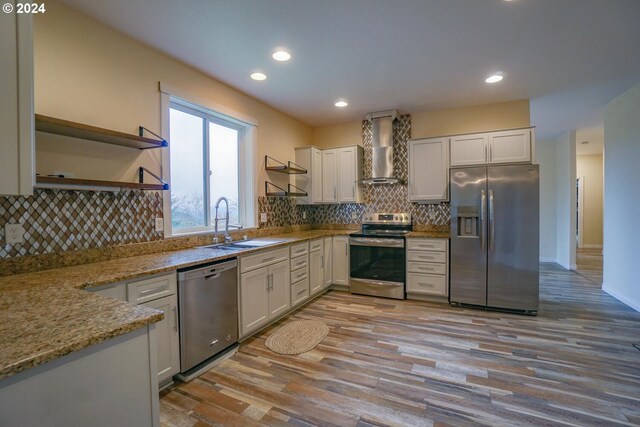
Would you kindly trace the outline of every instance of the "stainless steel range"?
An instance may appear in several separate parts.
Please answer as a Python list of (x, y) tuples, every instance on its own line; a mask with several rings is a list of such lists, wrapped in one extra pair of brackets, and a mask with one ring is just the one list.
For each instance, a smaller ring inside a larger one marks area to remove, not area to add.
[(364, 215), (362, 228), (360, 232), (350, 234), (350, 293), (360, 294), (399, 299), (405, 299), (406, 264), (405, 235), (412, 230), (411, 216), (407, 213), (373, 213)]

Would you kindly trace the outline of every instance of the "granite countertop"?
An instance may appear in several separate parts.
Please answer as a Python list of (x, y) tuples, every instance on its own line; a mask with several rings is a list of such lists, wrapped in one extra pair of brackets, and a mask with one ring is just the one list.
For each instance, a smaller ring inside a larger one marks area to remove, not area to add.
[[(149, 254), (16, 275), (0, 277), (0, 340), (3, 344), (0, 348), (0, 380), (71, 353), (162, 320), (163, 315), (160, 311), (119, 301), (86, 291), (91, 288), (210, 262), (222, 260), (317, 238), (350, 234), (354, 230), (310, 230), (269, 236), (265, 238), (281, 241), (264, 247), (235, 250), (225, 250), (210, 248), (196, 248)], [(412, 232), (409, 237), (449, 237), (448, 234), (428, 232)]]

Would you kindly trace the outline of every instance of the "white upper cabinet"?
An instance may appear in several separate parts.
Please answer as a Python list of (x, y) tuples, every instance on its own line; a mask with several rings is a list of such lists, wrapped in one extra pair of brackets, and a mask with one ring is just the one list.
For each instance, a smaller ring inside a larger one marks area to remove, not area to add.
[(502, 163), (527, 162), (531, 162), (531, 129), (519, 129), (507, 131), (488, 133), (489, 155), (489, 163)]
[(479, 134), (452, 136), (450, 139), (451, 167), (491, 164), (528, 163), (532, 161), (535, 142), (532, 128), (491, 132)]
[[(33, 57), (32, 14), (2, 13), (0, 17), (0, 68), (2, 75), (0, 82), (0, 130), (0, 195), (29, 195), (33, 194), (34, 176), (34, 122), (33, 99)], [(15, 7), (15, 2), (11, 0), (7, 2)]]
[(408, 182), (408, 188), (409, 200), (413, 202), (436, 202), (447, 201), (449, 198), (449, 138), (433, 138), (431, 139), (418, 139), (408, 141), (408, 169), (409, 173)]
[(363, 148), (359, 146), (352, 146), (338, 149), (338, 168), (337, 172), (338, 178), (338, 203), (357, 203), (361, 202), (360, 186), (356, 181), (362, 178), (362, 170)]
[(486, 164), (488, 159), (487, 141), (488, 139), (487, 134), (475, 134), (471, 135), (463, 135), (451, 137), (451, 167)]
[(337, 164), (338, 152), (334, 149), (322, 151), (322, 201), (326, 203), (334, 203), (338, 202), (337, 187), (338, 180), (337, 175)]
[(298, 204), (308, 204), (321, 203), (323, 198), (322, 189), (322, 151), (315, 147), (303, 147), (295, 149), (295, 163), (308, 171), (307, 174), (299, 174), (293, 175), (294, 182), (292, 184), (308, 193), (308, 197), (301, 197), (297, 199)]

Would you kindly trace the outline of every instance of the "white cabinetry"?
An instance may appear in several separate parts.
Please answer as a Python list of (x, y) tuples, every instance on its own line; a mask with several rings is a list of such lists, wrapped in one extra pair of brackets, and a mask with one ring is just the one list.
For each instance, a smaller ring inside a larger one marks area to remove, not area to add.
[(499, 131), (479, 134), (454, 136), (450, 137), (451, 167), (468, 166), (490, 164), (527, 163), (532, 162), (535, 143), (534, 132), (532, 128), (525, 128), (503, 131)]
[(489, 155), (489, 163), (502, 163), (531, 162), (531, 129), (518, 129), (507, 131), (488, 133)]
[(474, 135), (463, 135), (451, 137), (451, 167), (487, 164), (488, 159), (487, 146), (487, 134), (476, 134)]
[(349, 240), (348, 236), (337, 236), (333, 238), (332, 281), (333, 284), (349, 286)]
[(408, 143), (408, 158), (409, 162), (408, 167), (409, 174), (408, 183), (409, 200), (413, 202), (435, 202), (448, 201), (449, 197), (449, 138), (434, 138), (432, 139), (422, 139), (410, 140)]
[(285, 313), (290, 307), (290, 283), (289, 248), (283, 248), (240, 258), (240, 326), (241, 336), (246, 336), (271, 320)]
[(128, 282), (126, 286), (128, 301), (133, 304), (145, 306), (163, 311), (164, 319), (156, 324), (156, 328), (158, 359), (158, 381), (161, 386), (171, 381), (172, 377), (179, 372), (180, 365), (177, 296), (177, 281), (176, 272), (142, 280)]
[(302, 147), (295, 149), (295, 163), (307, 170), (307, 174), (298, 174), (294, 175), (294, 185), (308, 193), (308, 197), (301, 197), (297, 199), (298, 204), (309, 204), (322, 203), (323, 198), (322, 189), (322, 179), (323, 175), (322, 170), (322, 151), (315, 147)]
[(310, 269), (309, 260), (309, 243), (306, 242), (298, 244), (292, 245), (290, 249), (291, 259), (290, 265), (291, 271), (291, 305), (295, 306), (304, 302), (310, 297), (309, 286), (309, 273)]
[(407, 292), (408, 298), (415, 297), (436, 297), (440, 299), (448, 296), (448, 239), (410, 238), (407, 241)]
[(336, 150), (324, 150), (322, 153), (322, 201), (326, 203), (335, 203), (338, 201), (337, 186), (338, 181), (337, 174), (337, 162), (338, 154)]
[(338, 179), (337, 191), (339, 203), (359, 203), (362, 201), (361, 188), (356, 182), (362, 178), (363, 148), (360, 146), (353, 146), (336, 149), (338, 154), (338, 169), (337, 173)]
[[(2, 74), (0, 81), (0, 131), (0, 195), (29, 195), (33, 194), (34, 176), (34, 162), (33, 55), (32, 15), (15, 13), (0, 13), (0, 67)], [(10, 0), (4, 3), (15, 7), (16, 1)]]
[(328, 288), (332, 283), (332, 268), (333, 264), (332, 260), (333, 246), (333, 238), (329, 237), (324, 239), (323, 257), (324, 275), (324, 289)]
[(156, 324), (156, 336), (158, 360), (158, 382), (161, 387), (170, 382), (173, 376), (180, 371), (177, 295), (177, 281), (176, 272), (139, 280), (105, 285), (89, 290), (105, 297), (112, 298), (138, 305), (142, 305), (162, 311), (164, 315), (164, 319)]
[(325, 282), (324, 271), (325, 267), (324, 262), (324, 239), (320, 239), (311, 242), (310, 246), (309, 261), (309, 291), (311, 296), (315, 295), (324, 289), (324, 280)]

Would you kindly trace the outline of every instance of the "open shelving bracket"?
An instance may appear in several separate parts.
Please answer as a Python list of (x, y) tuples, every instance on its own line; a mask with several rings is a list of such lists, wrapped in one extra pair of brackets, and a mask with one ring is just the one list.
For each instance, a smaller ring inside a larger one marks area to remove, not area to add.
[[(288, 184), (287, 190), (275, 184), (265, 180), (265, 195), (268, 197), (305, 197), (309, 194), (302, 189), (291, 184)], [(276, 191), (269, 191), (270, 187), (278, 189)], [(293, 189), (298, 191), (292, 191)]]
[[(272, 157), (265, 155), (265, 171), (273, 171), (288, 174), (306, 174), (309, 172), (304, 168), (299, 165), (295, 164), (294, 162), (288, 161), (287, 164), (283, 163)], [(269, 164), (269, 159), (277, 164), (275, 165)]]
[[(162, 144), (160, 145), (163, 147), (168, 147), (168, 142), (163, 138), (159, 135), (143, 126), (139, 126), (139, 135), (140, 137), (144, 137), (144, 133), (145, 131), (151, 134), (156, 137), (160, 140)], [(142, 149), (146, 149), (151, 148), (153, 147), (149, 147), (145, 148), (140, 148)]]
[(139, 183), (142, 184), (144, 183), (144, 172), (146, 172), (161, 183), (163, 187), (163, 190), (169, 190), (169, 184), (166, 182), (160, 177), (146, 168), (142, 166), (140, 167), (139, 168)]

